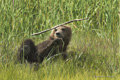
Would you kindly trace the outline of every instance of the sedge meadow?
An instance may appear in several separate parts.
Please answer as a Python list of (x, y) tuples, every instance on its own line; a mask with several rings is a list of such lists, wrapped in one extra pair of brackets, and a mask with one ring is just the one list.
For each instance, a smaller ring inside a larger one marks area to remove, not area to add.
[[(120, 24), (119, 26), (120, 20), (119, 22), (120, 14), (120, 1), (118, 0), (0, 0), (0, 80), (119, 80), (120, 78)], [(65, 22), (70, 20), (77, 19), (82, 19), (84, 18), (88, 18), (88, 20), (80, 21), (75, 22), (68, 24), (72, 29), (72, 38), (69, 46), (67, 51), (68, 53), (68, 61), (65, 61), (60, 58), (54, 60), (54, 59), (49, 60), (45, 59), (43, 63), (39, 65), (39, 69), (35, 71), (35, 67), (28, 64), (24, 64), (16, 63), (16, 55), (17, 51), (20, 46), (20, 45), (25, 39), (30, 38), (37, 44), (47, 39), (50, 33), (50, 31), (47, 32), (36, 36), (31, 36), (33, 33), (48, 29), (54, 26)]]

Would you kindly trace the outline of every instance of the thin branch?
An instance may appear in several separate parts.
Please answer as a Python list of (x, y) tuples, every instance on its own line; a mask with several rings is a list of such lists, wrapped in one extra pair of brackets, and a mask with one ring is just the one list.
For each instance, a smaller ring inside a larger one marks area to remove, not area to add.
[(68, 24), (72, 22), (77, 21), (88, 20), (88, 18), (84, 18), (86, 19), (76, 19), (63, 23), (58, 25), (51, 28), (37, 33), (33, 33), (32, 36), (42, 34), (43, 33), (51, 30), (63, 25)]

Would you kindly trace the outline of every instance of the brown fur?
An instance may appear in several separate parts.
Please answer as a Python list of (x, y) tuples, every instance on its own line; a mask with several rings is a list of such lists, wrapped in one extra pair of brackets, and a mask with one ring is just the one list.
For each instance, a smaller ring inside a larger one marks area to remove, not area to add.
[(22, 44), (18, 51), (18, 58), (21, 62), (22, 61), (24, 57), (24, 60), (26, 60), (31, 63), (32, 62), (41, 62), (43, 61), (45, 57), (49, 57), (55, 55), (57, 52), (58, 54), (58, 50), (61, 54), (62, 53), (64, 54), (62, 55), (65, 60), (66, 56), (66, 53), (65, 55), (67, 48), (67, 47), (70, 41), (71, 37), (71, 28), (67, 26), (61, 26), (57, 28), (52, 31), (48, 40), (42, 42), (35, 46), (33, 41), (30, 39), (25, 40)]

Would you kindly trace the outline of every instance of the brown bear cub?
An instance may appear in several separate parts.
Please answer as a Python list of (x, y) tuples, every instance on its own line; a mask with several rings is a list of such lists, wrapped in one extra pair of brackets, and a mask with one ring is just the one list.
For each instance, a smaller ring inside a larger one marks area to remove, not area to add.
[(45, 57), (49, 57), (54, 55), (58, 53), (58, 52), (62, 53), (63, 58), (65, 59), (66, 57), (66, 53), (67, 47), (70, 41), (72, 32), (71, 33), (71, 28), (67, 26), (62, 26), (58, 27), (56, 29), (52, 30), (51, 34), (48, 40), (44, 41), (43, 42), (38, 44), (39, 45), (35, 45), (33, 41), (30, 39), (25, 40), (21, 45), (21, 46), (18, 50), (18, 54), (17, 58), (20, 62), (24, 61), (28, 61), (29, 63), (36, 62), (41, 63), (44, 59)]

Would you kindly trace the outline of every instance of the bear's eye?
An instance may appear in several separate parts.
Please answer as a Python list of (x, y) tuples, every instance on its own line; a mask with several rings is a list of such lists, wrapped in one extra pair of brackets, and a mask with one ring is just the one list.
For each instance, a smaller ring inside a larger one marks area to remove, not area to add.
[(62, 31), (65, 31), (65, 29), (62, 29)]
[(56, 31), (57, 31), (57, 29), (53, 29)]

